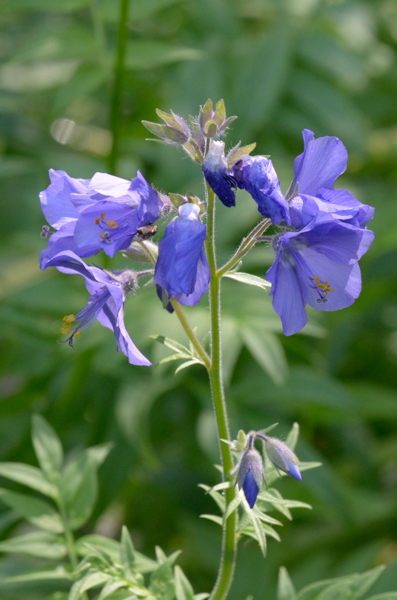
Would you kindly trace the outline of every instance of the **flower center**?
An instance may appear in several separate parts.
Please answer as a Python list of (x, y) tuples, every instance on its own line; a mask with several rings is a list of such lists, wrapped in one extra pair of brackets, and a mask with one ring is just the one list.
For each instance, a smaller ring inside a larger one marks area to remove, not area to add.
[(109, 244), (114, 242), (110, 237), (110, 233), (107, 229), (114, 230), (119, 228), (119, 223), (111, 219), (105, 221), (106, 213), (101, 213), (99, 218), (94, 219), (95, 224), (99, 226), (103, 230), (99, 237), (100, 237), (101, 241)]

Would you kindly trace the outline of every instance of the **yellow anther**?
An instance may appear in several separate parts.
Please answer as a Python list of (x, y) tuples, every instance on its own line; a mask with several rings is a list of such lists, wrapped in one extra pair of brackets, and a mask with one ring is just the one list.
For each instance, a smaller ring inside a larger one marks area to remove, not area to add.
[(75, 321), (76, 319), (75, 315), (73, 314), (69, 315), (66, 315), (63, 319), (65, 325), (69, 324)]
[(107, 224), (109, 228), (114, 229), (118, 227), (118, 223), (115, 221), (111, 220), (107, 220), (106, 223)]
[(94, 220), (97, 225), (100, 223), (100, 218), (95, 218), (95, 220)]
[(76, 338), (81, 335), (82, 331), (81, 330), (77, 331), (74, 335), (74, 338)]
[(315, 283), (319, 282), (320, 279), (319, 276), (315, 276), (314, 275), (313, 280)]
[(67, 335), (71, 334), (71, 331), (69, 327), (63, 326), (60, 330), (62, 334), (66, 334)]
[(101, 219), (105, 219), (106, 213), (101, 213), (100, 216)]
[(103, 240), (103, 239), (107, 239), (109, 236), (108, 232), (104, 232), (100, 234), (100, 238)]

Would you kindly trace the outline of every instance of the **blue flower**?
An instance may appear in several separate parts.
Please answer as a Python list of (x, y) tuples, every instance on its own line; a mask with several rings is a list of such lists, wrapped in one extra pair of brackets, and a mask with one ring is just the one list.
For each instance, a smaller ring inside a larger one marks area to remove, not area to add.
[(209, 150), (203, 162), (202, 167), (203, 172), (206, 179), (212, 189), (225, 206), (230, 207), (235, 205), (235, 193), (232, 187), (236, 187), (236, 184), (228, 172), (228, 165), (224, 153), (225, 146), (224, 142), (212, 140)]
[(240, 188), (249, 192), (258, 205), (258, 209), (261, 214), (271, 219), (274, 224), (279, 224), (284, 221), (291, 226), (288, 204), (281, 191), (279, 181), (271, 160), (263, 156), (251, 157), (247, 155), (236, 163), (229, 172), (227, 159), (224, 154), (224, 142), (212, 141), (210, 148), (203, 162), (202, 169), (207, 181), (224, 205), (229, 206), (235, 206), (235, 193), (233, 188)]
[(284, 334), (288, 336), (300, 331), (308, 321), (305, 311), (305, 305), (308, 304), (317, 310), (332, 311), (350, 306), (359, 295), (361, 290), (361, 273), (357, 262), (370, 246), (374, 238), (373, 232), (366, 229), (362, 229), (338, 220), (331, 215), (320, 213), (301, 231), (278, 234), (273, 238), (273, 246), (276, 251), (276, 260), (267, 272), (266, 279), (272, 283), (270, 294), (273, 298), (273, 307), (282, 320)]
[(258, 205), (259, 212), (264, 216), (270, 218), (273, 224), (279, 224), (284, 220), (287, 225), (291, 225), (288, 204), (281, 191), (279, 181), (271, 160), (263, 156), (248, 157), (244, 160), (238, 161), (232, 170), (231, 174), (239, 188), (249, 192)]
[(134, 345), (124, 325), (123, 303), (127, 295), (133, 291), (137, 285), (136, 273), (129, 271), (117, 273), (110, 273), (98, 267), (86, 265), (76, 253), (66, 250), (50, 258), (46, 266), (55, 266), (61, 272), (69, 274), (81, 274), (85, 279), (85, 284), (90, 295), (88, 299), (88, 305), (76, 315), (69, 315), (64, 318), (64, 324), (60, 332), (69, 335), (67, 341), (73, 348), (73, 339), (91, 326), (96, 319), (104, 326), (112, 330), (115, 336), (117, 349), (125, 354), (132, 365), (151, 366), (150, 362)]
[[(263, 466), (262, 459), (259, 453), (255, 448), (249, 447), (242, 456), (238, 467), (237, 476), (237, 481), (239, 488), (243, 490), (248, 503), (251, 509), (254, 506), (263, 482)], [(250, 446), (253, 442), (254, 437), (250, 441)]]
[(270, 437), (258, 432), (256, 436), (263, 440), (266, 453), (269, 458), (276, 468), (300, 481), (303, 480), (298, 466), (298, 460), (293, 451), (282, 441), (276, 438)]
[(90, 180), (70, 178), (64, 171), (50, 171), (51, 184), (40, 196), (42, 209), (48, 223), (58, 231), (52, 234), (47, 249), (43, 250), (40, 256), (40, 265), (42, 269), (46, 268), (48, 260), (61, 251), (70, 250), (82, 257), (90, 256), (102, 250), (112, 258), (117, 251), (128, 248), (139, 227), (157, 220), (164, 206), (164, 200), (146, 181), (139, 171), (135, 179), (128, 181), (108, 174), (98, 173)]
[(348, 190), (334, 190), (334, 184), (337, 178), (346, 170), (348, 154), (346, 149), (342, 142), (336, 137), (326, 136), (315, 139), (312, 130), (303, 130), (304, 152), (295, 159), (294, 164), (295, 177), (290, 191), (297, 194), (290, 202), (290, 212), (293, 226), (297, 229), (304, 227), (320, 212), (330, 213), (340, 220), (362, 228), (374, 216), (374, 208), (360, 203)]
[(159, 245), (159, 252), (154, 274), (154, 278), (157, 284), (167, 291), (169, 297), (173, 297), (180, 303), (191, 306), (197, 303), (208, 289), (210, 278), (210, 271), (203, 247), (206, 235), (206, 226), (199, 221), (199, 207), (191, 202), (179, 207), (179, 216), (167, 226), (164, 236)]

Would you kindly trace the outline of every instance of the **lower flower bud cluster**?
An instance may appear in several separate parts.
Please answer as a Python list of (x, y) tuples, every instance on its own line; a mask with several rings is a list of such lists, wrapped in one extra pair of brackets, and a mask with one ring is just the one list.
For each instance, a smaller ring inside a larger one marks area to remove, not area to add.
[(299, 461), (293, 451), (283, 442), (276, 438), (268, 436), (262, 431), (250, 431), (247, 435), (241, 430), (238, 437), (239, 439), (231, 443), (231, 449), (238, 453), (240, 457), (238, 463), (233, 471), (237, 476), (237, 485), (243, 491), (249, 506), (253, 509), (259, 493), (265, 479), (264, 474), (263, 458), (259, 452), (254, 446), (255, 439), (262, 440), (264, 453), (276, 469), (285, 473), (300, 481), (302, 480), (301, 474), (298, 465)]

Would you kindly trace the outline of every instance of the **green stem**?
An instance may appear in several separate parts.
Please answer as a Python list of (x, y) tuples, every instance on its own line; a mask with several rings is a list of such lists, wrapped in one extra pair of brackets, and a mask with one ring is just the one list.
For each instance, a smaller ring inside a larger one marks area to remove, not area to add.
[(78, 558), (77, 553), (75, 547), (74, 537), (69, 524), (69, 520), (67, 516), (66, 509), (63, 500), (59, 495), (57, 502), (64, 530), (64, 534), (65, 542), (69, 558), (69, 560), (73, 570), (75, 570), (78, 564)]
[[(221, 278), (218, 274), (217, 270), (215, 248), (215, 196), (211, 188), (207, 184), (207, 235), (206, 246), (208, 262), (210, 267), (211, 277), (209, 293), (211, 328), (211, 365), (209, 372), (212, 394), (218, 429), (219, 439), (230, 440), (226, 406), (223, 387), (222, 366), (221, 321)], [(236, 556), (237, 544), (236, 528), (237, 524), (237, 515), (235, 510), (224, 522), (223, 527), (222, 552), (218, 576), (209, 600), (222, 600), (226, 597), (233, 579)], [(230, 480), (229, 474), (234, 466), (229, 444), (219, 442), (223, 469), (223, 481)], [(233, 486), (225, 490), (226, 509), (235, 497), (236, 492)]]
[(235, 266), (253, 247), (257, 242), (256, 238), (264, 233), (268, 228), (271, 224), (271, 219), (265, 219), (256, 226), (253, 229), (248, 235), (247, 237), (243, 239), (239, 247), (235, 253), (224, 266), (220, 268), (217, 272), (218, 276), (221, 277)]
[(125, 56), (128, 33), (127, 25), (128, 21), (129, 0), (120, 0), (120, 15), (117, 40), (117, 53), (114, 71), (114, 77), (112, 94), (111, 98), (110, 115), (110, 126), (113, 138), (112, 150), (109, 156), (109, 170), (111, 174), (115, 174), (117, 169), (117, 164), (119, 156), (119, 147), (121, 124), (121, 103)]
[[(208, 370), (210, 369), (210, 359), (208, 355), (195, 334), (189, 323), (183, 310), (181, 306), (175, 299), (171, 298), (171, 302), (177, 316), (188, 337)], [(156, 258), (151, 251), (144, 242), (140, 242), (140, 245), (144, 250), (153, 264), (156, 265)]]
[(180, 304), (176, 300), (172, 298), (171, 301), (173, 307), (185, 331), (197, 352), (207, 369), (210, 370), (211, 362), (209, 357), (205, 350), (196, 336), (188, 321), (184, 312)]

